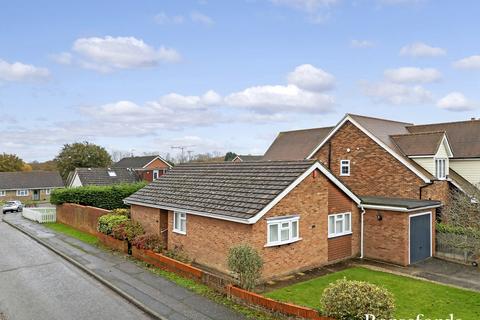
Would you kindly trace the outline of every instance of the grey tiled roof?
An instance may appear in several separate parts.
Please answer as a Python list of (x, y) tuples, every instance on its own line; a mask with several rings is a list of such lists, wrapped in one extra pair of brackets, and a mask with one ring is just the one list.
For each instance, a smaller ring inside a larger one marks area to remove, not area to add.
[(258, 161), (262, 160), (263, 156), (261, 155), (237, 155), (237, 157), (241, 159), (241, 160), (245, 162), (252, 161)]
[(429, 200), (408, 199), (396, 198), (379, 197), (371, 196), (363, 196), (359, 198), (361, 198), (362, 204), (367, 205), (376, 205), (394, 207), (402, 208), (410, 210), (418, 209), (433, 206), (441, 205), (441, 201)]
[(134, 202), (153, 206), (195, 211), (218, 216), (234, 217), (241, 219), (249, 219), (258, 213), (303, 173), (317, 161), (311, 160), (303, 161), (276, 161), (232, 162), (197, 164), (186, 164), (176, 166), (158, 179), (124, 200), (128, 203)]
[(0, 190), (28, 189), (39, 188), (49, 188), (64, 187), (64, 184), (60, 175), (57, 171), (32, 171), (28, 172), (0, 172)]
[[(130, 170), (126, 168), (76, 168), (75, 170), (83, 186), (93, 185), (100, 186), (110, 185), (124, 183), (134, 183), (140, 181), (140, 177), (138, 175), (134, 170)], [(115, 172), (116, 176), (113, 177), (109, 175), (109, 171)]]
[(446, 132), (426, 132), (424, 133), (409, 134), (395, 135), (391, 135), (392, 139), (405, 155), (410, 156), (432, 155), (436, 154), (439, 147)]
[(113, 167), (120, 168), (127, 168), (140, 169), (158, 157), (155, 155), (151, 155), (153, 156), (144, 156), (128, 157), (124, 158), (117, 162), (113, 164)]

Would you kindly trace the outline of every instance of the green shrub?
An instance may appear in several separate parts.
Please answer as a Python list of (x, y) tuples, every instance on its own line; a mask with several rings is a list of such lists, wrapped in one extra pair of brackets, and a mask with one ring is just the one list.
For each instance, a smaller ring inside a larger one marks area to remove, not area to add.
[(157, 235), (155, 234), (145, 234), (135, 237), (132, 241), (132, 245), (138, 248), (139, 249), (146, 250), (150, 250), (155, 252), (160, 253), (163, 251), (163, 242), (161, 238)]
[(327, 316), (343, 320), (358, 320), (365, 319), (366, 314), (374, 315), (378, 319), (388, 319), (392, 318), (394, 310), (394, 299), (392, 294), (387, 290), (367, 282), (357, 281), (349, 281), (344, 278), (336, 281), (328, 285), (323, 292), (321, 299), (321, 306), (323, 313)]
[(185, 263), (189, 263), (192, 261), (191, 260), (183, 249), (183, 248), (184, 247), (175, 245), (173, 249), (167, 250), (163, 252), (164, 255), (171, 258), (179, 261)]
[(131, 214), (130, 209), (124, 208), (119, 208), (111, 210), (111, 214), (118, 215), (124, 215), (128, 217), (129, 218), (131, 218)]
[(112, 234), (114, 228), (118, 225), (127, 221), (129, 220), (126, 216), (122, 215), (107, 214), (100, 217), (98, 221), (98, 231), (104, 234), (108, 235)]
[(261, 270), (263, 266), (263, 262), (262, 259), (256, 250), (248, 245), (243, 244), (233, 247), (229, 250), (227, 263), (230, 270), (234, 272), (238, 276), (239, 282), (240, 287), (249, 290), (253, 289), (255, 285), (261, 274)]
[(53, 190), (50, 199), (50, 203), (57, 205), (65, 203), (73, 203), (83, 205), (96, 207), (111, 210), (121, 208), (127, 208), (128, 206), (124, 204), (123, 200), (140, 189), (147, 185), (144, 181), (139, 183), (131, 184), (120, 184), (108, 186), (93, 186), (59, 189)]
[(127, 220), (125, 221), (120, 223), (113, 226), (112, 229), (112, 233), (113, 237), (119, 240), (126, 240), (130, 242), (136, 237), (144, 234), (145, 232), (141, 224), (137, 222), (135, 222), (131, 220)]

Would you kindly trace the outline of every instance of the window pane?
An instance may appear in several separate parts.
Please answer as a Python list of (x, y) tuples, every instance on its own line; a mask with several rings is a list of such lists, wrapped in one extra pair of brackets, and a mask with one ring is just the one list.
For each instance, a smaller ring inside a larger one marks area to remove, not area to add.
[(292, 238), (297, 238), (298, 236), (298, 221), (293, 221), (292, 224)]
[(281, 241), (288, 241), (289, 239), (289, 230), (288, 228), (286, 229), (281, 229)]
[(328, 231), (329, 234), (331, 234), (335, 233), (335, 217), (333, 216), (329, 216)]
[(343, 220), (337, 220), (336, 223), (336, 232), (334, 233), (342, 233), (343, 231)]
[(349, 214), (345, 214), (345, 230), (343, 231), (347, 232), (351, 231), (351, 215)]
[(270, 227), (269, 228), (270, 236), (269, 242), (277, 242), (278, 240), (278, 224), (272, 224), (268, 226)]
[(186, 219), (182, 219), (181, 221), (180, 228), (181, 226), (180, 230), (183, 232), (187, 231), (186, 230)]
[(176, 212), (175, 215), (174, 228), (177, 230), (181, 229), (180, 228), (180, 220), (179, 213)]

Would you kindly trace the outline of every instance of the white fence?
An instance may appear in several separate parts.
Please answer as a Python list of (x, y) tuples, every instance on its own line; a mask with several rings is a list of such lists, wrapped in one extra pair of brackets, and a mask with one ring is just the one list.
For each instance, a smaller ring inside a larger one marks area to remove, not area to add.
[(26, 218), (27, 219), (39, 222), (39, 223), (56, 222), (56, 208), (23, 208), (22, 216)]

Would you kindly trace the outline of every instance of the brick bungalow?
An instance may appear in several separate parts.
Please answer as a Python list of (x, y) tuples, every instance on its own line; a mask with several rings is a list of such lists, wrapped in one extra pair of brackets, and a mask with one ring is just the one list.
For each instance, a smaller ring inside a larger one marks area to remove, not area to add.
[(117, 162), (113, 164), (113, 168), (121, 168), (133, 170), (140, 176), (141, 180), (144, 180), (150, 182), (155, 180), (172, 168), (172, 165), (167, 161), (161, 157), (156, 155), (151, 156), (136, 156), (128, 157), (124, 158)]
[(55, 171), (31, 171), (29, 172), (0, 172), (0, 201), (18, 200), (23, 201), (31, 200), (38, 201), (49, 201), (51, 191), (57, 188), (63, 188), (64, 184), (59, 173)]
[(406, 265), (432, 256), (434, 252), (434, 226), (433, 211), (441, 204), (437, 201), (394, 199), (378, 197), (359, 198), (329, 170), (317, 160), (300, 160), (296, 161), (270, 161), (236, 162), (179, 165), (154, 182), (127, 198), (125, 202), (131, 206), (132, 219), (142, 223), (147, 232), (161, 235), (168, 249), (180, 248), (198, 264), (228, 274), (226, 260), (229, 247), (245, 242), (258, 250), (264, 261), (262, 280), (269, 279), (355, 257), (368, 257), (402, 265)]

